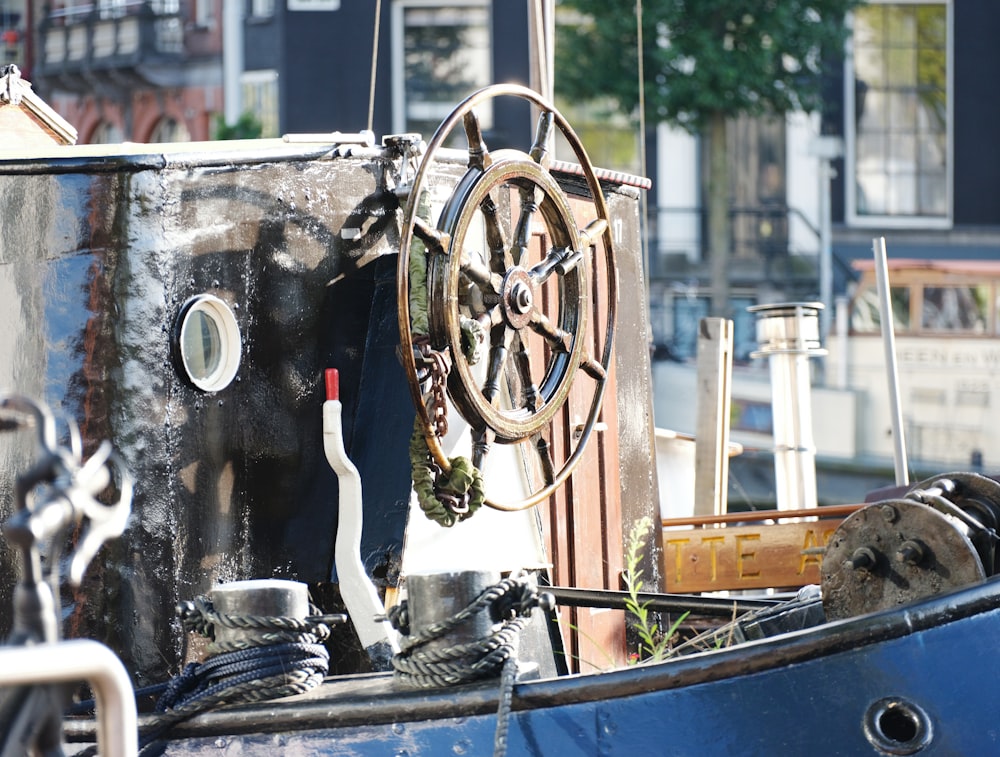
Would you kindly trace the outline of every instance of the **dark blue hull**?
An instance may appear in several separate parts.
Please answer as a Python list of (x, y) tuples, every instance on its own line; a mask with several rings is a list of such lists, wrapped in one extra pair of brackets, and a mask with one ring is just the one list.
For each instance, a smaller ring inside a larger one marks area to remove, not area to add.
[[(993, 690), (1000, 673), (995, 647), (1000, 620), (1000, 584), (992, 582), (895, 611), (832, 623), (737, 647), (603, 673), (522, 683), (516, 686), (508, 736), (507, 755), (654, 755), (849, 755), (872, 754), (984, 755), (997, 753), (1000, 736)], [(493, 753), (498, 695), (494, 686), (481, 685), (429, 692), (399, 690), (388, 675), (370, 675), (331, 680), (309, 695), (277, 702), (215, 711), (178, 726), (166, 754), (213, 754), (476, 755)], [(70, 725), (68, 735), (83, 736), (93, 723)]]

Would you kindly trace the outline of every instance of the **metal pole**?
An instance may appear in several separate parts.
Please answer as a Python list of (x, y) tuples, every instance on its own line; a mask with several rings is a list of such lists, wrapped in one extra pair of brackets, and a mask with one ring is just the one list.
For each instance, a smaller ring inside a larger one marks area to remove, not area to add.
[(733, 321), (720, 318), (703, 318), (699, 325), (697, 361), (697, 422), (695, 456), (695, 496), (694, 513), (698, 515), (724, 514), (728, 507), (728, 479), (733, 337)]
[(242, 111), (241, 77), (244, 65), (243, 36), (243, 3), (236, 0), (223, 0), (223, 58), (224, 80), (224, 115), (226, 124), (232, 126), (238, 121)]
[(891, 291), (889, 287), (886, 249), (884, 236), (873, 239), (873, 250), (880, 315), (888, 385), (893, 439), (895, 482), (898, 486), (908, 485), (909, 481), (906, 456), (903, 423), (899, 391), (898, 374), (894, 338), (894, 325), (891, 301)]
[(838, 297), (836, 301), (836, 333), (837, 347), (840, 358), (837, 369), (834, 387), (838, 389), (848, 389), (849, 361), (849, 344), (848, 340), (849, 328), (849, 300), (845, 297)]
[(815, 465), (816, 452), (813, 434), (809, 358), (825, 356), (826, 350), (820, 347), (819, 313), (824, 309), (822, 303), (781, 303), (752, 306), (747, 310), (755, 315), (759, 350), (752, 353), (752, 357), (768, 357), (771, 378), (776, 502), (778, 510), (816, 508), (818, 504)]
[(829, 337), (830, 325), (830, 317), (833, 312), (833, 282), (831, 228), (831, 189), (830, 184), (835, 172), (831, 165), (830, 160), (820, 159), (820, 242), (821, 246), (820, 255), (820, 301), (824, 308), (819, 312), (820, 324), (820, 338), (824, 344)]

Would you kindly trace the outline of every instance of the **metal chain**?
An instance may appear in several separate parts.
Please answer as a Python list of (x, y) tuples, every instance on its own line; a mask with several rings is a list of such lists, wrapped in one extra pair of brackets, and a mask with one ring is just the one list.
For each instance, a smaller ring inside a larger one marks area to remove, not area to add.
[(419, 357), (416, 367), (425, 369), (421, 382), (429, 377), (431, 401), (428, 408), (431, 422), (438, 437), (443, 438), (448, 432), (446, 389), (447, 378), (450, 371), (450, 361), (446, 351), (439, 351), (432, 349), (428, 336), (415, 336), (413, 342), (415, 351)]

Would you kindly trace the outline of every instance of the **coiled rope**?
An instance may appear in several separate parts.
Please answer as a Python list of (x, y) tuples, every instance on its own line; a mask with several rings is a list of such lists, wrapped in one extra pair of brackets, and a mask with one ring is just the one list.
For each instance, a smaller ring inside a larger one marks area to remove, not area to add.
[[(193, 601), (178, 604), (177, 613), (185, 630), (196, 632), (212, 641), (206, 648), (209, 657), (203, 662), (189, 663), (180, 675), (157, 687), (147, 687), (142, 693), (161, 691), (151, 724), (140, 733), (140, 756), (162, 753), (162, 740), (173, 726), (201, 712), (221, 705), (269, 700), (303, 693), (319, 685), (329, 670), (329, 654), (322, 642), (330, 635), (330, 625), (346, 621), (345, 615), (315, 615), (304, 618), (269, 616), (234, 616), (217, 612), (208, 598), (200, 597)], [(225, 642), (216, 641), (215, 632), (218, 627), (254, 631), (254, 637)], [(80, 754), (94, 754), (95, 748)]]
[[(393, 659), (394, 676), (405, 685), (416, 688), (437, 688), (500, 676), (500, 685), (497, 724), (494, 741), (494, 757), (502, 757), (506, 752), (513, 688), (517, 673), (517, 652), (519, 636), (535, 607), (551, 607), (554, 600), (550, 594), (540, 593), (534, 581), (522, 576), (512, 576), (488, 588), (467, 606), (449, 618), (429, 625), (411, 633), (408, 603), (404, 601), (389, 610), (388, 617), (393, 626), (403, 634), (400, 651)], [(497, 623), (489, 634), (473, 641), (445, 647), (426, 648), (428, 644), (447, 637), (451, 631), (480, 613), (488, 611)]]

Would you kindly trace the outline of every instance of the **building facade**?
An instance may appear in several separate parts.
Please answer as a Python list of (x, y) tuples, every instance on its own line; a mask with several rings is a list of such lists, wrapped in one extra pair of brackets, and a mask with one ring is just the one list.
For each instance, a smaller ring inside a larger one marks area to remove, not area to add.
[[(797, 114), (776, 122), (740, 121), (729, 126), (733, 173), (731, 188), (733, 232), (730, 313), (724, 314), (736, 321), (736, 358), (747, 358), (756, 341), (747, 305), (785, 300), (822, 300), (827, 306), (827, 325), (835, 297), (848, 293), (854, 278), (851, 261), (872, 256), (872, 239), (885, 236), (889, 257), (941, 259), (985, 259), (1000, 255), (1000, 208), (992, 192), (1000, 171), (1000, 150), (993, 135), (993, 111), (1000, 108), (990, 91), (1000, 64), (1000, 49), (992, 42), (1000, 31), (1000, 19), (994, 0), (871, 0), (848, 19), (854, 30), (841, 64), (832, 66), (825, 113), (809, 116)], [(660, 127), (655, 166), (656, 210), (651, 216), (650, 272), (654, 336), (663, 354), (685, 359), (693, 354), (698, 319), (709, 314), (708, 261), (704, 258), (697, 139)]]
[[(232, 125), (243, 114), (251, 114), (267, 137), (287, 133), (373, 130), (376, 134), (416, 132), (429, 136), (440, 121), (466, 94), (498, 80), (529, 84), (528, 5), (489, 0), (351, 0), (106, 0), (57, 3), (31, 0), (1, 17), (7, 56), (15, 58), (38, 92), (78, 128), (81, 143), (125, 141), (146, 142), (212, 139), (221, 118)], [(483, 123), (501, 143), (530, 129), (527, 105), (504, 102)]]
[[(373, 0), (254, 1), (249, 3), (242, 30), (243, 59), (239, 71), (242, 109), (254, 112), (265, 126), (265, 136), (289, 132), (356, 131), (369, 128), (377, 134), (418, 132), (429, 138), (439, 123), (463, 97), (490, 83), (515, 81), (528, 85), (529, 62), (527, 4), (488, 0), (394, 0), (380, 3)], [(484, 127), (513, 139), (530, 127), (525, 106), (504, 104), (486, 120)]]
[(35, 89), (78, 129), (81, 143), (130, 141), (143, 142), (210, 139), (214, 115), (222, 110), (223, 101), (221, 66), (222, 41), (220, 17), (223, 0), (145, 0), (101, 0), (95, 3), (71, 2), (59, 4), (30, 0), (28, 17), (34, 30), (30, 72)]

